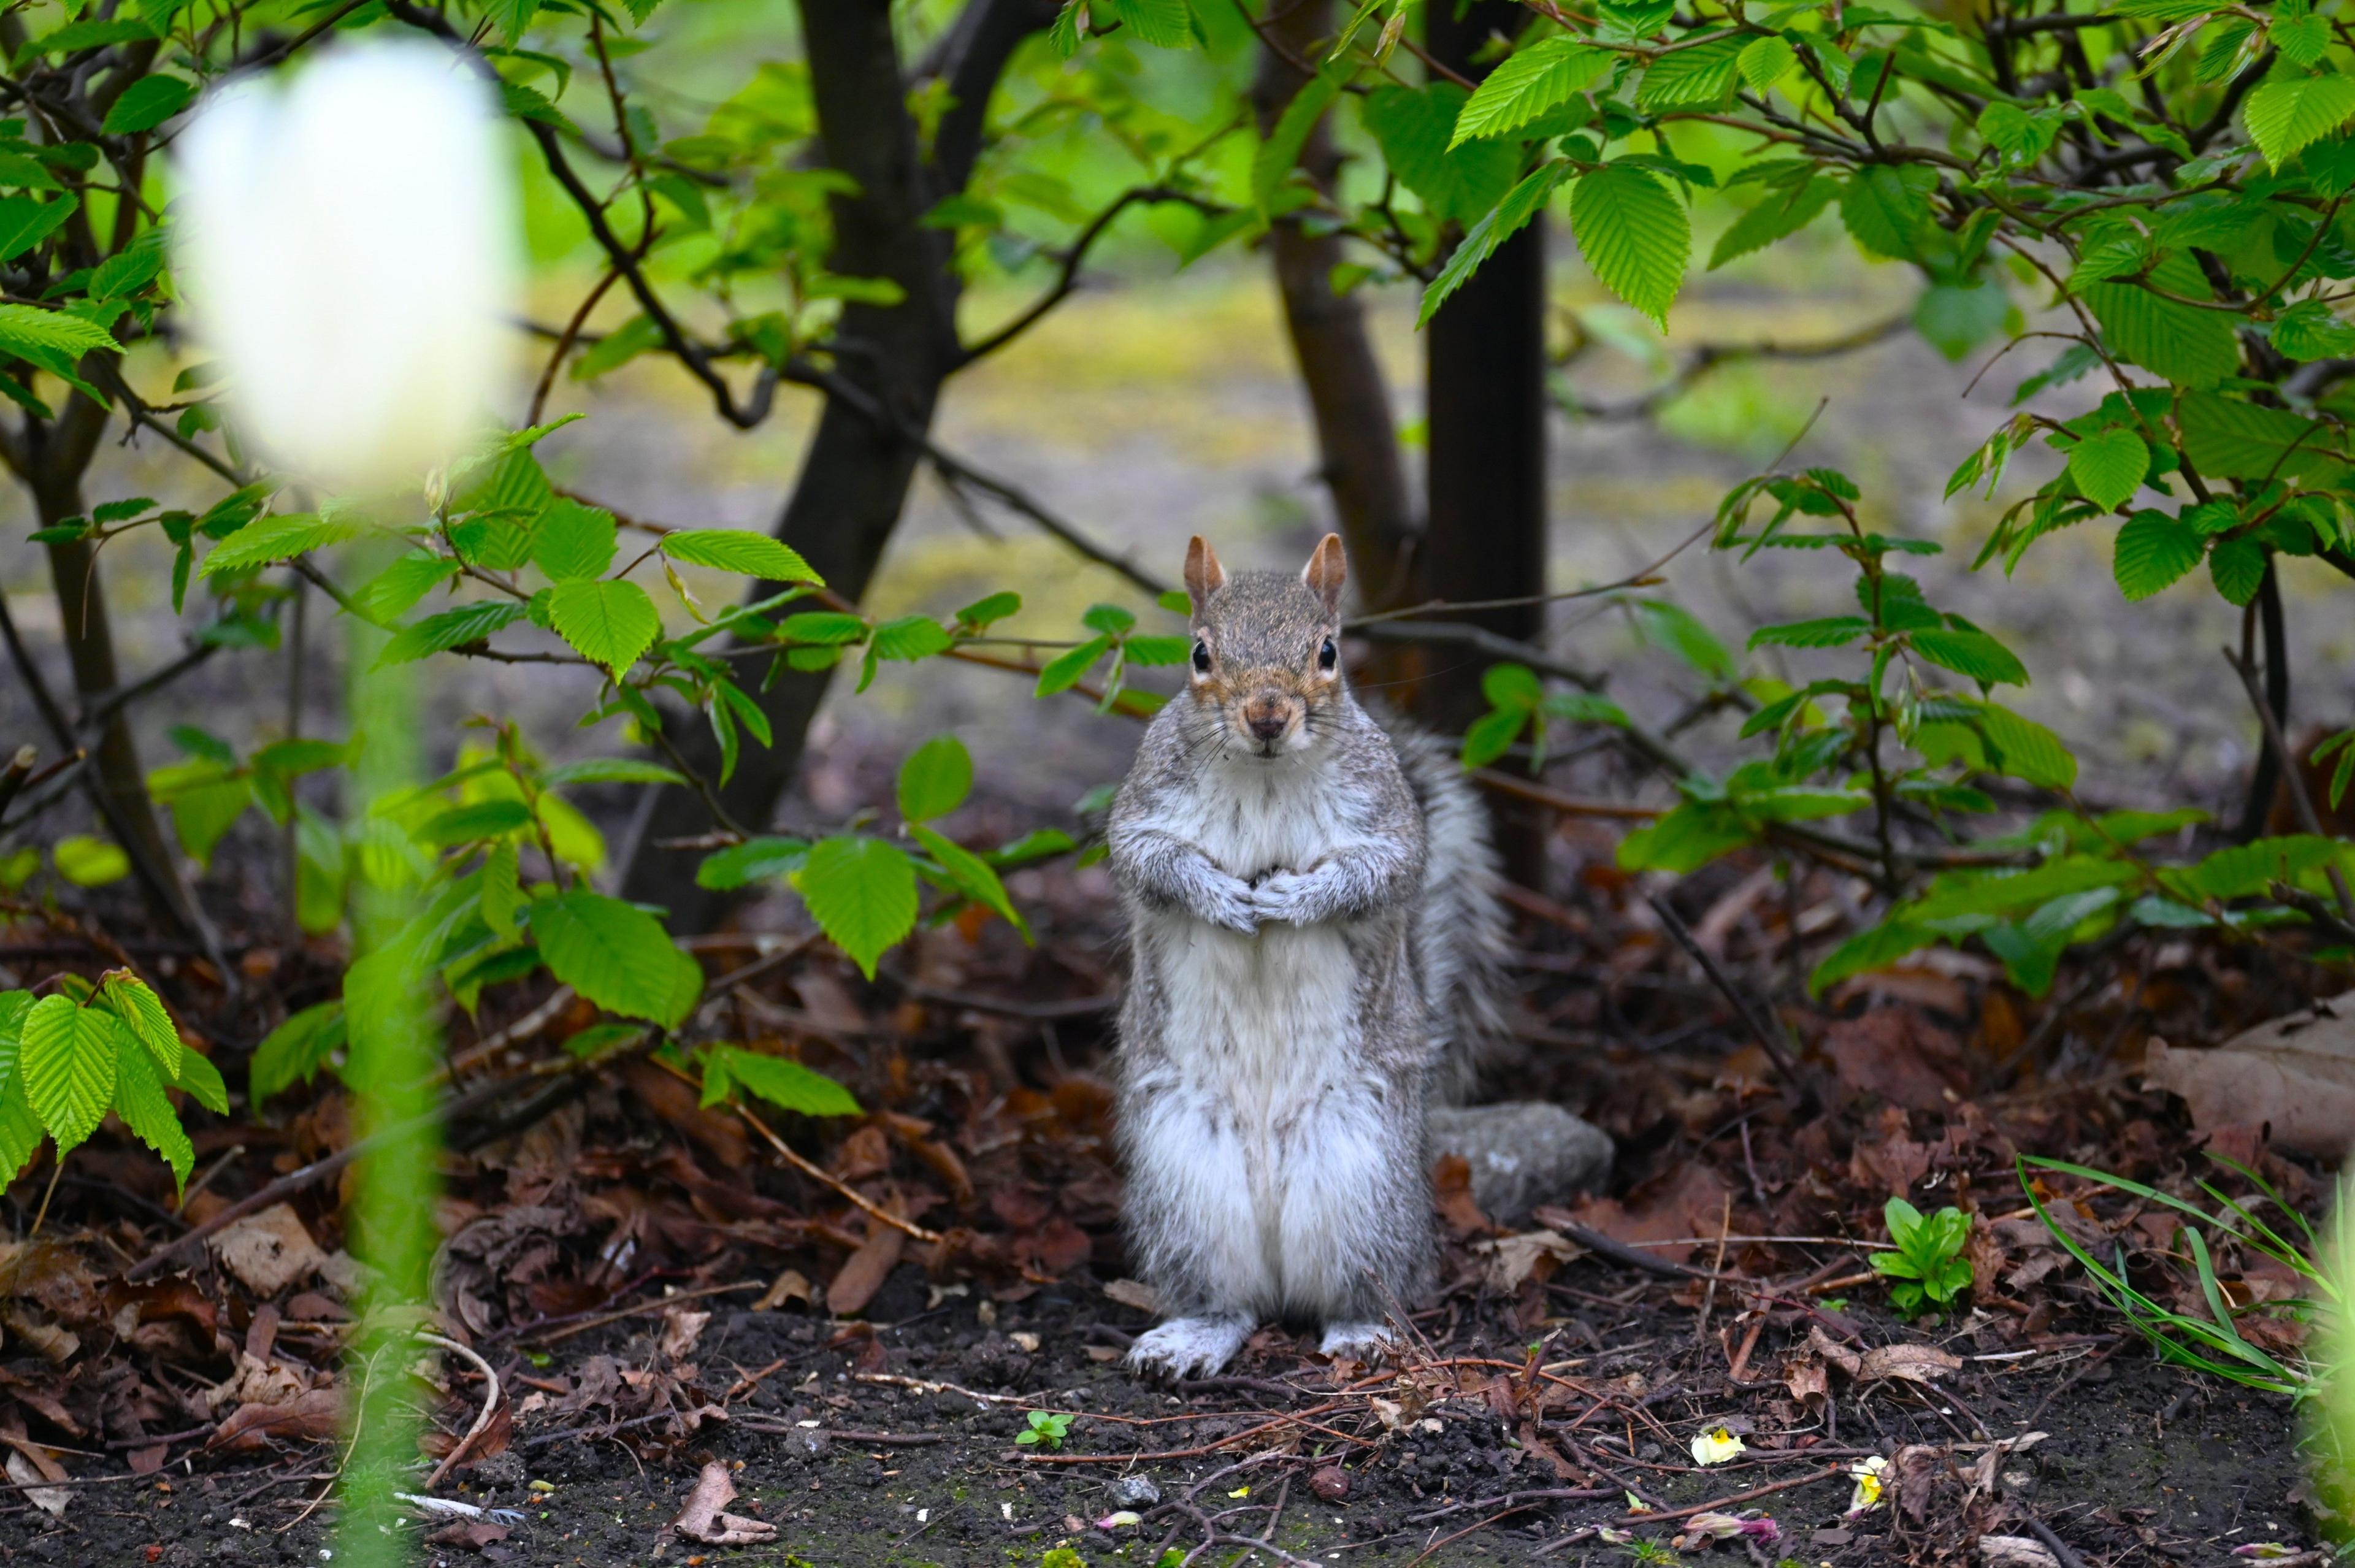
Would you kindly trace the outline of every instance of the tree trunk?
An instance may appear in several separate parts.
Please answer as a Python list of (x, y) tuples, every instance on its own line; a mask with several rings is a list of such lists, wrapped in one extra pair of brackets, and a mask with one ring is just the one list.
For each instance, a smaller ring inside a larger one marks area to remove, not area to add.
[[(1334, 293), (1330, 276), (1346, 253), (1337, 234), (1313, 232), (1294, 217), (1273, 223), (1267, 241), (1289, 335), (1319, 443), (1320, 475), (1330, 490), (1336, 517), (1348, 550), (1358, 605), (1368, 612), (1407, 603), (1412, 592), (1418, 528), (1399, 446), (1389, 391), (1358, 298)], [(1265, 46), (1252, 90), (1255, 112), (1264, 135), (1309, 77), (1293, 62), (1317, 59), (1332, 25), (1332, 0), (1297, 0), (1269, 8)], [(1314, 129), (1301, 154), (1301, 166), (1319, 187), (1329, 190), (1342, 163), (1329, 133), (1329, 115)], [(1404, 644), (1374, 645), (1362, 675), (1387, 683), (1406, 674)]]
[[(851, 304), (837, 329), (839, 374), (889, 412), (886, 423), (841, 398), (828, 397), (793, 493), (775, 530), (845, 599), (862, 600), (901, 512), (921, 453), (909, 434), (928, 430), (942, 384), (959, 366), (951, 236), (921, 221), (937, 200), (963, 187), (980, 148), (985, 107), (1013, 48), (1054, 15), (1044, 0), (971, 0), (926, 67), (952, 93), (927, 165), (908, 102), (889, 7), (873, 0), (799, 0), (816, 116), (826, 162), (856, 181), (856, 192), (832, 198), (837, 238), (828, 267), (840, 275), (890, 279), (904, 293), (898, 305)], [(634, 824), (623, 878), (625, 896), (666, 906), (677, 931), (707, 930), (724, 915), (730, 898), (696, 885), (695, 857), (656, 848), (659, 840), (704, 833), (712, 826), (698, 795), (677, 788), (650, 791)], [(748, 747), (720, 799), (732, 816), (751, 827), (765, 826), (800, 766), (806, 731), (826, 694), (829, 674), (789, 672), (758, 699), (773, 728), (772, 747)], [(671, 739), (698, 771), (717, 779), (718, 748), (699, 717), (673, 722)], [(753, 598), (776, 592), (778, 584), (755, 584)]]
[[(91, 745), (90, 787), (93, 805), (131, 860), (135, 875), (155, 914), (192, 936), (204, 936), (201, 919), (148, 795), (126, 711), (118, 710), (109, 718)], [(87, 540), (50, 542), (47, 549), (75, 691), (84, 710), (122, 685), (95, 550)], [(80, 482), (106, 422), (105, 410), (77, 392), (52, 424), (28, 420), (23, 445), (23, 477), (32, 496), (41, 528), (48, 528), (86, 512)]]
[[(1546, 584), (1545, 237), (1542, 215), (1500, 248), (1435, 315), (1427, 330), (1427, 430), (1426, 524), (1420, 587), (1430, 597), (1465, 602), (1540, 594)], [(1445, 5), (1426, 8), (1426, 44), (1436, 59), (1468, 76), (1477, 75), (1470, 58), (1494, 31), (1511, 32), (1524, 13), (1507, 0), (1476, 0), (1461, 13)], [(1487, 708), (1479, 685), (1486, 660), (1442, 660), (1418, 691), (1417, 711), (1433, 725), (1458, 731)], [(1542, 886), (1548, 823), (1542, 809), (1491, 795), (1498, 841), (1509, 874), (1528, 887)], [(1542, 605), (1455, 613), (1452, 617), (1518, 640), (1542, 640)]]

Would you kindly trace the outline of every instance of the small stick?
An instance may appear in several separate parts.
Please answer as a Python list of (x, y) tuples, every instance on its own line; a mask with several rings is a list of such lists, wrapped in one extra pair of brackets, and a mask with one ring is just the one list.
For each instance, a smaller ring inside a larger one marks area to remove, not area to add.
[(2032, 1512), (2025, 1514), (2025, 1520), (2030, 1529), (2054, 1555), (2063, 1568), (2085, 1568), (2083, 1559), (2054, 1532), (2041, 1519)]
[(428, 1476), (421, 1490), (433, 1493), (449, 1471), (459, 1462), (490, 1424), (502, 1398), (501, 1381), (488, 1361), (471, 1349), (438, 1334), (421, 1332), (416, 1337), (421, 1341), (453, 1353), (471, 1363), (485, 1378), (486, 1389), (481, 1410), (466, 1433)]
[(1678, 944), (1699, 964), (1707, 978), (1731, 1004), (1803, 1110), (1816, 1109), (1821, 1100), (1792, 1060), (1778, 1029), (1770, 1029), (1753, 1009), (1746, 997), (1735, 987), (1712, 956), (1702, 948), (1666, 899), (1655, 894), (1646, 899)]
[(1664, 1511), (1654, 1511), (1624, 1515), (1614, 1522), (1621, 1525), (1666, 1522), (1705, 1511), (1719, 1510), (1800, 1486), (1837, 1477), (1843, 1474), (1843, 1467), (1834, 1466), (1827, 1468), (1709, 1501)]

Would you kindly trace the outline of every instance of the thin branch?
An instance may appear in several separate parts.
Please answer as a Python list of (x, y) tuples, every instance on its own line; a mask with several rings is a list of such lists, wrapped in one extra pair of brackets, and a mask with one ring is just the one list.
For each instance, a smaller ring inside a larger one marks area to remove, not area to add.
[(1082, 267), (1090, 250), (1109, 229), (1114, 221), (1132, 206), (1174, 203), (1190, 206), (1208, 218), (1224, 216), (1230, 209), (1194, 194), (1161, 185), (1135, 187), (1123, 193), (1091, 219), (1062, 253), (1057, 279), (1038, 299), (1006, 324), (958, 354), (957, 368), (967, 366), (1014, 341), (1056, 308), (1077, 289)]

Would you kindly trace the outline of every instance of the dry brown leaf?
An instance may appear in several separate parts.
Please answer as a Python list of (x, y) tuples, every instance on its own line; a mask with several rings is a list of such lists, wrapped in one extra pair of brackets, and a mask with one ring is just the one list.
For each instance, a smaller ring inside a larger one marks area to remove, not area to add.
[(290, 1204), (281, 1203), (229, 1224), (212, 1238), (209, 1245), (221, 1264), (258, 1297), (269, 1298), (312, 1276), (326, 1259)]
[(2058, 1559), (2043, 1543), (2030, 1537), (2005, 1535), (1985, 1535), (1977, 1542), (1979, 1553), (1990, 1568), (2059, 1568)]
[(5, 1467), (7, 1476), (22, 1488), (21, 1495), (32, 1505), (55, 1517), (62, 1517), (72, 1499), (72, 1492), (65, 1488), (39, 1485), (46, 1480), (63, 1480), (64, 1473), (52, 1464), (37, 1467), (23, 1452), (13, 1450), (7, 1456)]
[(1553, 1231), (1541, 1229), (1473, 1243), (1473, 1251), (1487, 1254), (1487, 1284), (1500, 1294), (1513, 1294), (1530, 1277), (1550, 1278), (1555, 1266), (1582, 1255), (1586, 1250)]
[(684, 1508), (673, 1522), (673, 1530), (684, 1539), (711, 1545), (745, 1545), (763, 1543), (775, 1539), (779, 1531), (774, 1525), (722, 1511), (725, 1504), (737, 1495), (727, 1467), (716, 1461), (705, 1464)]
[(788, 1268), (779, 1275), (763, 1294), (753, 1305), (752, 1311), (774, 1311), (789, 1299), (808, 1303), (815, 1300), (815, 1289), (808, 1278), (798, 1270)]
[(250, 1451), (285, 1443), (319, 1442), (334, 1436), (341, 1427), (342, 1398), (336, 1389), (311, 1389), (289, 1403), (274, 1405), (250, 1403), (239, 1407), (220, 1424), (205, 1446), (211, 1451)]
[(2328, 1161), (2339, 1159), (2355, 1141), (2355, 991), (2254, 1028), (2211, 1051), (2180, 1051), (2154, 1037), (2143, 1063), (2146, 1084), (2179, 1095), (2190, 1104), (2196, 1127), (2210, 1134), (2232, 1125), (2267, 1125), (2274, 1145)]
[(711, 1312), (674, 1309), (666, 1313), (659, 1348), (661, 1355), (671, 1361), (684, 1360), (691, 1353), (712, 1316)]
[(1149, 1285), (1133, 1279), (1124, 1278), (1112, 1281), (1103, 1287), (1104, 1296), (1116, 1303), (1146, 1313), (1157, 1313), (1160, 1309), (1157, 1293)]
[(1821, 1360), (1797, 1356), (1786, 1366), (1783, 1380), (1793, 1399), (1804, 1406), (1821, 1402), (1828, 1397), (1828, 1377), (1824, 1364)]
[(826, 1298), (827, 1310), (837, 1317), (847, 1317), (863, 1310), (900, 1258), (907, 1238), (899, 1229), (875, 1222), (865, 1243), (847, 1261), (827, 1288)]

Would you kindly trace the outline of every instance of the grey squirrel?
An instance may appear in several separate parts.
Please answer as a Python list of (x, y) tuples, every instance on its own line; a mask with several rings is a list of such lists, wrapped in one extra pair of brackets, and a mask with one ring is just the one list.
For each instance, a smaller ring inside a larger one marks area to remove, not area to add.
[(1263, 1318), (1316, 1324), (1325, 1353), (1369, 1358), (1389, 1343), (1385, 1309), (1426, 1289), (1433, 1261), (1425, 1109), (1494, 1025), (1504, 923), (1485, 814), (1455, 762), (1434, 738), (1378, 720), (1349, 693), (1337, 648), (1346, 565), (1339, 538), (1327, 534), (1301, 573), (1226, 573), (1200, 537), (1191, 539), (1185, 569), (1193, 634), (1188, 683), (1154, 720), (1110, 812), (1109, 862), (1127, 913), (1134, 968), (1119, 1020), (1118, 1125), (1131, 1257), (1169, 1317), (1136, 1340), (1127, 1363), (1153, 1376), (1208, 1375), (1224, 1366)]

